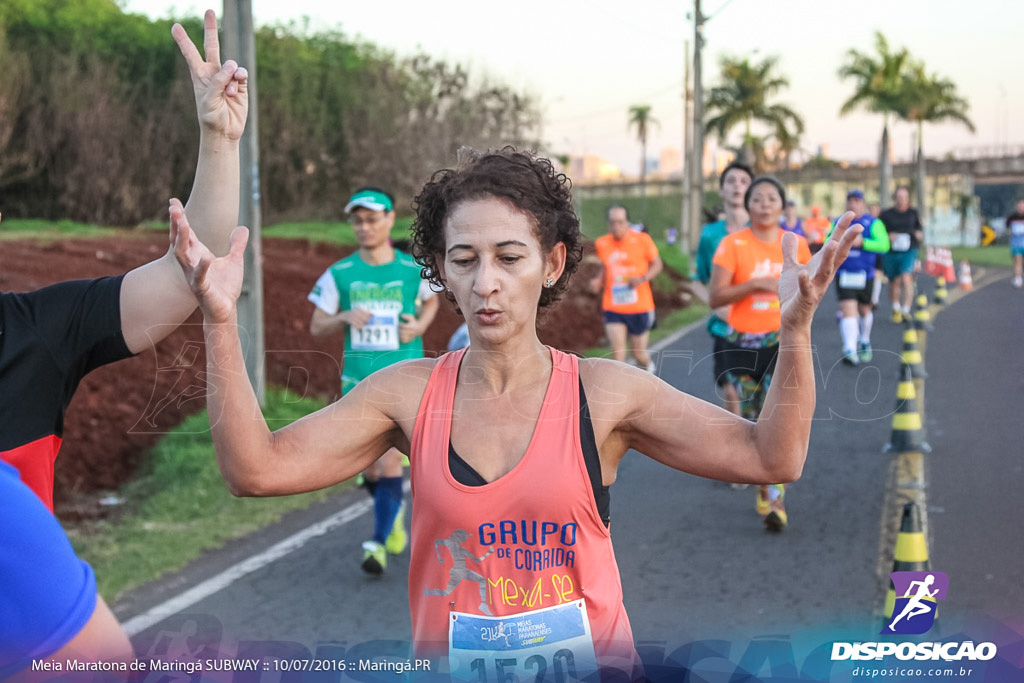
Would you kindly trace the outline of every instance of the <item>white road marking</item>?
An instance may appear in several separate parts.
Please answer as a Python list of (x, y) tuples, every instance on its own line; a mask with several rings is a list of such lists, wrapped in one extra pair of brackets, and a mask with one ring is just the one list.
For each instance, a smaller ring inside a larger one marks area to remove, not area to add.
[[(307, 542), (360, 517), (373, 509), (372, 498), (352, 505), (298, 532), (261, 552), (235, 564), (216, 575), (122, 623), (125, 632), (130, 636), (136, 635), (166, 618), (182, 611), (202, 600), (229, 586), (236, 581), (268, 565), (274, 561), (304, 546)], [(411, 485), (406, 481), (402, 490), (407, 494)]]

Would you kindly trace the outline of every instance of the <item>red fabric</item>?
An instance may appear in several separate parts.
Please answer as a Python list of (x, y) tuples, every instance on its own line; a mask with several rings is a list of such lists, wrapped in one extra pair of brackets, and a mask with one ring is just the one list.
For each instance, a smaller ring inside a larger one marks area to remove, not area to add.
[(0, 452), (0, 458), (17, 469), (21, 479), (43, 502), (52, 513), (53, 509), (54, 464), (63, 440), (58, 436), (50, 435), (7, 451)]

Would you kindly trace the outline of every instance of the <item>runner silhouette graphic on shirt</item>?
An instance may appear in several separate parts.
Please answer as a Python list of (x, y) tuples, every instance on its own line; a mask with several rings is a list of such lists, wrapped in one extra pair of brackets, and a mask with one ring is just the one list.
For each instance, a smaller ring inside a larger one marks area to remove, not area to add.
[(448, 595), (463, 581), (470, 581), (478, 584), (481, 598), (480, 611), (490, 616), (494, 616), (486, 602), (486, 580), (483, 576), (468, 568), (467, 564), (469, 560), (479, 563), (488, 557), (493, 551), (493, 546), (480, 558), (473, 556), (463, 544), (471, 535), (463, 529), (455, 529), (448, 539), (435, 539), (435, 549), (439, 563), (445, 563), (440, 549), (442, 545), (448, 549), (453, 559), (453, 566), (449, 572), (449, 581), (445, 589), (425, 589), (425, 595)]
[[(910, 599), (898, 616), (893, 619), (888, 628), (893, 632), (895, 624), (905, 617), (909, 621), (912, 617), (931, 612), (933, 608), (923, 602), (926, 597), (933, 597), (940, 592), (937, 587), (933, 592), (927, 589), (934, 583), (935, 579), (934, 575), (930, 574), (922, 581), (914, 581), (909, 584), (906, 595), (901, 597), (910, 597)], [(916, 592), (912, 597), (911, 593), (915, 591), (915, 586), (917, 586)]]

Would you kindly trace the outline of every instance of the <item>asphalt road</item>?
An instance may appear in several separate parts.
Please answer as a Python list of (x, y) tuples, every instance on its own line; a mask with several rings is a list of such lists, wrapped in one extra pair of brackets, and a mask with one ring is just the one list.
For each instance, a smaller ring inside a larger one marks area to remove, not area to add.
[[(813, 331), (818, 370), (818, 402), (804, 477), (789, 488), (786, 501), (791, 525), (781, 534), (766, 534), (754, 509), (754, 493), (676, 472), (636, 453), (626, 456), (611, 495), (613, 537), (633, 632), (651, 672), (664, 660), (704, 659), (693, 670), (707, 670), (706, 678), (727, 680), (741, 660), (746, 671), (776, 678), (803, 675), (829, 679), (827, 646), (834, 640), (876, 640), (882, 623), (881, 599), (888, 584), (886, 552), (891, 556), (883, 510), (892, 455), (882, 453), (891, 433), (903, 328), (888, 321), (888, 304), (880, 306), (874, 329), (875, 360), (856, 369), (841, 364), (834, 298), (830, 292), (816, 318)], [(1024, 390), (1024, 293), (1011, 289), (1005, 270), (978, 276), (979, 288), (938, 312), (926, 346), (926, 425), (933, 452), (925, 457), (926, 518), (931, 567), (950, 575), (950, 591), (931, 639), (957, 635), (994, 640), (1020, 668), (1024, 627), (1024, 518), (1021, 402)], [(373, 524), (368, 514), (342, 524), (190, 604), (160, 607), (165, 601), (257, 553), (309, 523), (368, 498), (356, 491), (210, 556), (180, 574), (142, 588), (114, 608), (130, 624), (139, 654), (186, 654), (255, 652), (303, 658), (335, 654), (405, 652), (410, 636), (407, 590), (408, 555), (392, 559), (383, 578), (368, 577), (359, 570), (360, 546)], [(711, 376), (710, 339), (699, 325), (660, 351), (658, 375), (681, 389), (717, 403)], [(154, 609), (166, 617), (154, 625), (133, 616), (152, 617)]]

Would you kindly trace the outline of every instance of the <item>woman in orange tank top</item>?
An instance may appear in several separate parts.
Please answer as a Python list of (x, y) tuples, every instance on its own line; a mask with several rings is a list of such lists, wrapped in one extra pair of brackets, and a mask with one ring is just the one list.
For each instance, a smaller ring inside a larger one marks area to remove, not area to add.
[[(754, 422), (758, 419), (775, 370), (781, 323), (779, 280), (785, 264), (780, 221), (786, 201), (784, 188), (773, 178), (761, 177), (754, 180), (745, 192), (744, 205), (750, 217), (750, 227), (727, 236), (721, 241), (715, 255), (710, 287), (710, 302), (713, 307), (730, 305), (729, 323), (734, 332), (723, 343), (723, 367), (730, 368), (725, 375), (739, 397), (742, 416)], [(780, 532), (789, 522), (784, 504), (784, 484), (758, 485), (755, 508), (769, 531)], [(802, 264), (810, 261), (811, 255), (804, 237), (794, 235), (797, 244), (796, 261)]]
[(245, 372), (235, 310), (242, 278), (241, 251), (216, 260), (183, 229), (175, 250), (204, 311), (209, 373), (208, 404), (218, 463), (232, 493), (265, 497), (311, 491), (351, 478), (393, 446), (410, 455), (414, 503), (410, 587), (415, 652), (445, 659), (454, 679), (585, 675), (596, 669), (618, 680), (642, 677), (621, 593), (607, 519), (607, 491), (627, 450), (634, 448), (675, 469), (720, 480), (758, 484), (796, 479), (803, 467), (814, 400), (810, 329), (812, 315), (855, 236), (844, 217), (828, 246), (805, 267), (796, 263), (794, 242), (787, 242), (787, 263), (780, 282), (782, 348), (777, 365), (794, 380), (771, 388), (765, 400), (773, 418), (753, 424), (684, 393), (641, 370), (605, 358), (578, 359), (542, 345), (536, 333), (537, 315), (563, 294), (582, 257), (581, 236), (566, 178), (546, 160), (510, 149), (463, 156), (457, 168), (436, 172), (414, 201), (413, 252), (428, 276), (467, 319), (470, 346), (436, 359), (418, 359), (385, 367), (328, 407), (272, 434), (262, 420)]

